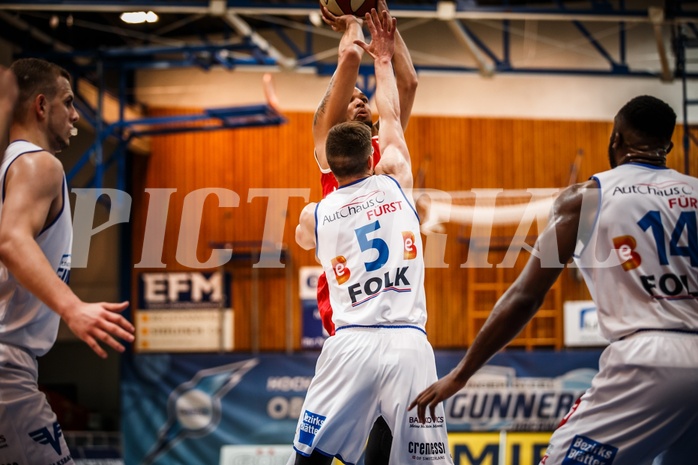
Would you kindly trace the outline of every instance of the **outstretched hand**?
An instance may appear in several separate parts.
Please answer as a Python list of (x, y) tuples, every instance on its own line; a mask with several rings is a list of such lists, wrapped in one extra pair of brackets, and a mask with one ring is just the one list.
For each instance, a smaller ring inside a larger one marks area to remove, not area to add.
[(434, 420), (437, 418), (435, 412), (436, 408), (441, 402), (450, 397), (460, 390), (466, 383), (456, 379), (454, 372), (452, 372), (447, 375), (430, 386), (416, 397), (408, 407), (408, 411), (417, 406), (417, 415), (420, 423), (425, 423), (426, 419), (426, 409), (429, 408), (430, 417)]
[(328, 10), (325, 6), (321, 4), (320, 7), (323, 21), (331, 27), (334, 31), (343, 33), (347, 30), (349, 25), (353, 22), (357, 22), (359, 25), (363, 25), (363, 21), (362, 19), (352, 15), (345, 15), (337, 16)]
[(375, 61), (381, 57), (392, 58), (394, 51), (394, 38), (397, 20), (394, 18), (384, 9), (380, 14), (373, 8), (365, 17), (371, 36), (371, 40), (370, 44), (360, 40), (355, 40), (354, 43), (364, 49)]
[(6, 105), (8, 109), (13, 109), (19, 93), (15, 75), (12, 70), (0, 66), (0, 89), (3, 89), (0, 93), (0, 103)]
[(101, 358), (106, 358), (108, 353), (100, 346), (101, 342), (119, 352), (123, 352), (125, 347), (114, 338), (117, 338), (129, 342), (133, 342), (135, 327), (119, 313), (128, 307), (128, 302), (114, 303), (101, 302), (97, 303), (87, 303), (83, 302), (68, 315), (64, 317), (65, 322), (76, 336), (83, 341)]

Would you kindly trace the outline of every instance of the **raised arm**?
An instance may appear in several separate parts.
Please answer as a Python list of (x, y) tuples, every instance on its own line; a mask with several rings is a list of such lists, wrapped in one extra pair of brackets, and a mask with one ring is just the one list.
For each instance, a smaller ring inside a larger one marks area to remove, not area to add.
[(329, 12), (325, 7), (321, 6), (323, 20), (336, 31), (343, 32), (338, 51), (338, 63), (325, 94), (316, 111), (313, 122), (313, 132), (315, 155), (321, 168), (325, 170), (329, 168), (325, 153), (325, 142), (329, 131), (333, 126), (346, 120), (347, 108), (352, 96), (357, 80), (363, 52), (362, 48), (353, 43), (357, 40), (363, 40), (362, 20), (351, 15), (336, 16)]
[(0, 150), (0, 154), (4, 153), (6, 147), (8, 142), (8, 135), (15, 103), (18, 95), (18, 89), (15, 74), (10, 70), (0, 66)]
[(360, 41), (356, 42), (373, 57), (376, 80), (376, 87), (375, 100), (378, 111), (381, 116), (381, 125), (379, 133), (379, 144), (381, 148), (381, 160), (375, 169), (376, 174), (387, 174), (393, 176), (404, 189), (411, 189), (413, 184), (410, 158), (400, 120), (400, 111), (398, 91), (391, 61), (395, 48), (394, 35), (397, 21), (385, 10), (379, 15), (374, 9), (365, 18), (371, 33), (372, 39), (370, 45)]
[(315, 211), (317, 204), (318, 203), (311, 203), (306, 205), (302, 211), (300, 216), (299, 223), (296, 228), (295, 234), (295, 238), (298, 245), (305, 250), (309, 250), (316, 247), (315, 228), (316, 228)]
[[(536, 242), (535, 253), (530, 258), (521, 274), (497, 302), (485, 323), (460, 363), (447, 375), (418, 395), (408, 408), (417, 407), (417, 414), (420, 421), (425, 422), (427, 406), (433, 419), (436, 405), (460, 390), (475, 373), (494, 355), (511, 341), (535, 315), (548, 292), (562, 271), (563, 266), (543, 267), (539, 255), (557, 251), (560, 264), (564, 265), (571, 259), (576, 245), (580, 223), (580, 214), (583, 196), (595, 193), (595, 182), (591, 182), (571, 186), (561, 193), (552, 208), (551, 220)], [(592, 221), (592, 214), (582, 220), (585, 230), (589, 230), (588, 223)]]
[(127, 301), (119, 304), (105, 303), (89, 304), (81, 301), (58, 276), (35, 239), (44, 228), (48, 226), (58, 214), (69, 214), (69, 206), (63, 198), (63, 168), (56, 157), (47, 152), (38, 152), (19, 156), (7, 172), (5, 183), (5, 195), (0, 223), (0, 259), (20, 284), (60, 316), (77, 336), (86, 343), (103, 359), (107, 354), (99, 343), (103, 343), (123, 352), (124, 348), (115, 338), (132, 341), (134, 328), (125, 318), (117, 313), (127, 307)]
[[(415, 97), (418, 84), (418, 78), (408, 49), (397, 28), (395, 31), (395, 45), (393, 58), (392, 60), (396, 78), (400, 107), (400, 117), (403, 133), (407, 128)], [(378, 12), (387, 11), (389, 12), (386, 0), (378, 0), (377, 5)]]

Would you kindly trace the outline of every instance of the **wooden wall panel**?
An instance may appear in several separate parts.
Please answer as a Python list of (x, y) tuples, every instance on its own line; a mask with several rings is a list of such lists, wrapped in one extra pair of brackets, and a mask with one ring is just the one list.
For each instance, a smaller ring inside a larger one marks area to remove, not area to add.
[[(187, 269), (175, 259), (179, 234), (185, 234), (180, 225), (184, 196), (198, 189), (221, 188), (232, 190), (239, 196), (239, 206), (221, 209), (213, 196), (205, 202), (197, 248), (197, 258), (204, 262), (211, 254), (211, 241), (258, 241), (262, 240), (268, 202), (263, 198), (249, 199), (249, 190), (263, 188), (301, 188), (312, 202), (320, 199), (319, 172), (314, 160), (311, 131), (312, 113), (287, 113), (288, 123), (281, 126), (192, 133), (153, 137), (151, 156), (136, 158), (133, 180), (133, 264), (140, 261), (147, 215), (167, 214), (167, 228), (162, 258), (168, 270)], [(570, 168), (579, 152), (583, 153), (577, 180), (587, 179), (593, 173), (607, 169), (607, 147), (612, 123), (600, 122), (431, 117), (412, 117), (406, 136), (411, 153), (414, 172), (424, 171), (424, 187), (448, 191), (462, 191), (474, 188), (518, 189), (566, 186), (570, 180)], [(445, 268), (427, 268), (426, 287), (429, 312), (427, 328), (431, 342), (437, 348), (462, 348), (470, 342), (494, 302), (515, 277), (528, 255), (523, 253), (515, 269), (484, 268), (466, 269), (459, 266), (467, 260), (469, 228), (447, 224)], [(286, 337), (286, 278), (282, 269), (264, 269), (259, 272), (260, 346), (262, 350), (284, 350)], [(554, 309), (536, 320), (517, 343), (528, 348), (540, 345), (561, 347), (561, 305), (563, 300), (588, 299), (588, 292), (572, 270), (565, 270), (548, 303)], [(233, 274), (232, 296), (235, 313), (234, 337), (236, 349), (249, 350), (252, 346), (251, 332), (252, 272), (249, 261), (238, 260), (226, 266)], [(313, 252), (302, 251), (294, 242), (293, 232), (305, 199), (291, 198), (286, 216), (274, 220), (285, 225), (283, 240), (292, 255), (292, 277), (293, 338), (295, 349), (300, 347), (300, 312), (297, 277), (299, 266), (315, 265)], [(175, 188), (167, 212), (148, 212), (148, 197), (144, 189)], [(669, 161), (670, 166), (683, 169), (680, 128), (675, 138), (676, 147)], [(475, 293), (469, 283), (489, 281), (501, 283), (490, 292)], [(692, 165), (693, 174), (698, 173), (698, 157), (694, 155)], [(490, 256), (490, 263), (498, 263), (496, 256)], [(160, 110), (158, 114), (172, 114), (170, 110)]]

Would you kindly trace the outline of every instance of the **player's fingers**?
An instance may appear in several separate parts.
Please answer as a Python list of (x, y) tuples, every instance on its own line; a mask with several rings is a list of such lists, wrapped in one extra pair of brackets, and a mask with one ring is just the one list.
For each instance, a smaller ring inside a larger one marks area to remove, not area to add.
[(377, 11), (375, 10), (377, 9), (371, 9), (370, 13), (372, 22), (374, 22), (375, 28), (378, 30), (382, 30), (383, 26), (381, 21), (381, 17)]
[(375, 31), (375, 27), (376, 27), (373, 21), (371, 14), (371, 12), (367, 12), (365, 15), (365, 22), (369, 29), (369, 32), (373, 33)]
[(425, 399), (423, 399), (419, 402), (417, 411), (418, 421), (423, 424), (425, 423), (425, 416), (426, 404), (424, 400)]
[(103, 359), (107, 358), (107, 353), (106, 353), (92, 336), (86, 336), (83, 340), (99, 357)]
[(102, 329), (123, 339), (130, 342), (134, 339), (132, 334), (137, 329), (127, 319), (117, 313), (106, 313), (104, 316), (104, 322), (100, 325)]
[(127, 308), (129, 304), (128, 300), (123, 302), (117, 303), (106, 302), (102, 302), (101, 305), (106, 309), (113, 312), (120, 312)]
[(119, 338), (128, 342), (132, 342), (134, 339), (133, 330), (129, 329), (130, 325), (129, 323), (128, 326), (123, 326), (123, 321), (119, 321), (116, 323), (106, 323), (103, 327), (104, 330), (113, 335)]
[[(97, 330), (95, 336), (101, 341), (115, 350), (119, 352), (123, 352), (125, 350), (124, 346), (112, 337), (108, 332), (101, 330)], [(104, 356), (106, 359), (106, 351)]]
[(429, 408), (431, 416), (432, 421), (435, 422), (436, 418), (436, 416), (435, 411), (440, 402), (438, 398), (438, 397), (432, 400), (429, 404)]
[(364, 42), (360, 40), (356, 40), (355, 39), (354, 44), (360, 47), (364, 50), (370, 53), (369, 50), (369, 45)]
[(336, 20), (336, 16), (325, 7), (324, 5), (320, 4), (321, 12), (323, 16), (332, 20)]

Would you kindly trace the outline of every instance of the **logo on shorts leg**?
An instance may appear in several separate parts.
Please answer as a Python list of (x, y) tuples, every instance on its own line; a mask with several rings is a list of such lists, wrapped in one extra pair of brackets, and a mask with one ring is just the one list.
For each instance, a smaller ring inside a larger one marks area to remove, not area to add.
[(575, 465), (584, 464), (607, 465), (611, 465), (618, 451), (616, 447), (598, 442), (584, 436), (576, 435), (572, 440), (571, 444), (562, 462), (562, 465)]
[(311, 412), (306, 410), (303, 414), (302, 422), (300, 428), (298, 441), (303, 444), (312, 447), (315, 437), (325, 421), (326, 417)]
[(60, 438), (62, 434), (61, 428), (58, 422), (53, 422), (53, 436), (47, 427), (44, 427), (35, 431), (27, 433), (36, 442), (43, 445), (50, 445), (59, 456), (61, 453), (61, 449)]

